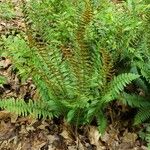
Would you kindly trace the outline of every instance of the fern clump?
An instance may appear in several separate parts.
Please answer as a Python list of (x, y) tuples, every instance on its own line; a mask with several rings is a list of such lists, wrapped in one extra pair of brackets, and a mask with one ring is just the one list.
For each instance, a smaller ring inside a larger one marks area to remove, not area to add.
[[(115, 67), (116, 61), (124, 58), (124, 56), (120, 58), (121, 52), (117, 55), (114, 55), (121, 50), (125, 56), (125, 49), (129, 46), (128, 39), (128, 30), (125, 23), (125, 25), (119, 21), (123, 16), (127, 21), (131, 14), (126, 14), (125, 9), (120, 15), (120, 9), (124, 9), (122, 5), (118, 11), (114, 4), (106, 1), (103, 5), (94, 3), (89, 0), (80, 2), (73, 3), (70, 1), (66, 1), (58, 2), (57, 0), (49, 1), (40, 1), (36, 2), (32, 0), (28, 2), (22, 1), (22, 7), (26, 29), (26, 36), (24, 37), (18, 35), (14, 37), (10, 36), (7, 38), (2, 37), (5, 44), (5, 51), (4, 55), (8, 57), (12, 60), (19, 71), (18, 73), (22, 78), (24, 80), (31, 76), (37, 87), (37, 91), (39, 94), (38, 100), (30, 101), (27, 103), (22, 100), (17, 100), (11, 99), (0, 101), (0, 107), (4, 108), (22, 115), (34, 114), (37, 117), (51, 117), (63, 115), (69, 122), (77, 124), (76, 125), (90, 123), (96, 117), (101, 132), (103, 132), (106, 126), (107, 121), (104, 114), (104, 110), (107, 106), (108, 103), (119, 98), (127, 85), (141, 76), (137, 73), (133, 73), (129, 72), (125, 73), (116, 72)], [(112, 16), (109, 16), (109, 9), (113, 10)], [(138, 24), (136, 21), (136, 25), (132, 28), (136, 31)], [(131, 103), (125, 100), (125, 96), (124, 95), (124, 103)], [(131, 105), (137, 105), (134, 100)], [(130, 31), (130, 35), (137, 36)], [(109, 19), (108, 25), (105, 20)], [(108, 31), (111, 26), (112, 26), (112, 30)], [(105, 13), (105, 8), (109, 8)], [(144, 105), (145, 104), (140, 104), (137, 106)], [(102, 8), (100, 12), (98, 10)], [(134, 38), (133, 36), (130, 41)]]

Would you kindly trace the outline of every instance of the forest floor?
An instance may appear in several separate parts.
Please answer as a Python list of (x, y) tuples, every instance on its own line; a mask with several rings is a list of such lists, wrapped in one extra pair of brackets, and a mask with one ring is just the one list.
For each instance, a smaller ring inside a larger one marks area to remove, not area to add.
[[(94, 122), (90, 125), (86, 126), (82, 126), (77, 129), (67, 124), (64, 119), (42, 120), (38, 120), (31, 117), (20, 117), (13, 114), (4, 110), (0, 110), (0, 150), (78, 150), (141, 150), (146, 150), (146, 143), (139, 138), (139, 132), (144, 126), (144, 124), (139, 127), (135, 127), (131, 126), (132, 122), (131, 117), (134, 111), (127, 107), (116, 102), (110, 106), (107, 113), (109, 122), (109, 125), (104, 135), (101, 137), (96, 126)], [(35, 93), (36, 89), (35, 85), (32, 83), (32, 79), (29, 78), (25, 83), (21, 83), (19, 78), (13, 70), (13, 67), (10, 59), (1, 56), (0, 61), (0, 74), (7, 78), (7, 83), (0, 86), (0, 95), (1, 99), (12, 97), (17, 98), (23, 98), (26, 102), (33, 97)], [(16, 15), (10, 19), (1, 19), (0, 24), (0, 32), (1, 36), (15, 35), (19, 33), (24, 32), (25, 28), (23, 21), (23, 17), (18, 9), (18, 3), (14, 0)], [(3, 45), (4, 44), (0, 43), (0, 48), (3, 49)], [(114, 117), (108, 117), (112, 115)]]

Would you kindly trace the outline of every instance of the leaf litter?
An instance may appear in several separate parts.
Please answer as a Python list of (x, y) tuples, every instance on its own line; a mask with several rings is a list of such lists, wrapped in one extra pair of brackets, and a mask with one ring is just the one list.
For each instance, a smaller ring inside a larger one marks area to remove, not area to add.
[[(124, 123), (116, 123), (119, 125), (115, 126), (117, 119), (115, 123), (110, 124), (102, 138), (96, 126), (95, 125), (83, 126), (78, 129), (77, 136), (74, 127), (70, 126), (62, 119), (58, 120), (54, 119), (55, 120), (41, 120), (35, 119), (30, 116), (25, 117), (21, 117), (6, 111), (7, 110), (0, 110), (0, 149), (5, 150), (30, 150), (28, 149), (35, 150), (94, 150), (146, 150), (146, 148), (141, 142), (137, 134), (133, 129), (132, 133), (128, 128), (130, 128), (129, 123), (126, 123), (124, 127), (122, 124)], [(1, 64), (0, 74), (5, 76), (8, 79), (6, 85), (2, 86), (3, 90), (2, 95), (1, 93), (1, 98), (10, 97), (16, 97), (25, 98), (26, 93), (33, 93), (26, 99), (31, 98), (34, 96), (36, 89), (33, 84), (31, 79), (22, 84), (15, 73), (13, 73), (10, 61), (6, 60), (1, 60)], [(4, 64), (4, 62), (9, 62), (8, 64)]]

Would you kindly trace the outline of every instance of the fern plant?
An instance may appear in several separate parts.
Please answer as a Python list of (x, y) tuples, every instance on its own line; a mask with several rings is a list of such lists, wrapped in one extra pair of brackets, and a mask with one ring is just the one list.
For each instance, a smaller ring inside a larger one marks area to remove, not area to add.
[[(150, 95), (150, 56), (150, 44), (149, 40), (150, 36), (150, 29), (149, 25), (150, 21), (150, 3), (148, 3), (147, 1), (143, 1), (146, 2), (142, 5), (139, 5), (135, 10), (136, 13), (142, 16), (141, 32), (137, 33), (136, 39), (138, 40), (132, 42), (135, 48), (136, 48), (137, 54), (134, 54), (132, 60), (130, 60), (132, 63), (130, 70), (132, 72), (141, 75), (141, 78), (137, 80), (136, 84), (144, 91), (145, 95), (145, 100), (146, 98), (149, 103)], [(149, 109), (150, 108), (149, 104), (142, 106), (135, 117), (135, 124), (138, 124), (147, 120), (150, 118)], [(142, 33), (142, 37), (140, 36), (141, 34), (139, 33)], [(139, 11), (140, 9), (141, 11), (141, 12)]]
[[(23, 81), (32, 75), (33, 80), (37, 87), (38, 97), (36, 100), (30, 101), (27, 103), (20, 99), (16, 100), (12, 98), (0, 101), (0, 107), (17, 113), (24, 116), (30, 114), (35, 115), (35, 117), (57, 117), (62, 115), (70, 122), (77, 124), (76, 125), (90, 123), (95, 117), (98, 123), (100, 131), (103, 132), (106, 126), (107, 121), (104, 114), (104, 111), (107, 106), (107, 104), (114, 100), (119, 99), (125, 102), (139, 107), (145, 105), (147, 101), (138, 104), (135, 100), (126, 99), (127, 95), (122, 93), (125, 87), (141, 76), (136, 73), (121, 73), (117, 74), (114, 69), (115, 68), (115, 64), (119, 57), (115, 55), (111, 49), (114, 50), (111, 42), (107, 40), (105, 26), (106, 26), (105, 22), (109, 17), (109, 21), (108, 27), (112, 25), (116, 16), (119, 15), (120, 11), (116, 12), (115, 6), (107, 1), (100, 6), (88, 0), (84, 1), (78, 1), (76, 4), (66, 0), (61, 2), (57, 0), (50, 1), (50, 0), (36, 2), (32, 0), (28, 2), (22, 1), (22, 7), (26, 29), (26, 33), (25, 37), (17, 36), (2, 37), (5, 44), (5, 51), (3, 55), (9, 57), (14, 62), (15, 66), (19, 71), (18, 73), (22, 78)], [(98, 12), (101, 7), (106, 20), (103, 20), (102, 16), (99, 16), (101, 11)], [(113, 16), (109, 15), (110, 10), (115, 9)], [(104, 31), (104, 36), (101, 40), (102, 35), (98, 35)], [(112, 28), (117, 29), (116, 23)], [(117, 50), (119, 49), (121, 44), (119, 42)], [(106, 7), (110, 8), (104, 12), (104, 11)], [(120, 15), (126, 17), (126, 13)], [(102, 24), (98, 24), (101, 19)], [(104, 28), (99, 29), (99, 25)], [(108, 38), (112, 37), (111, 33)], [(122, 43), (124, 39), (122, 36)]]
[(134, 1), (132, 0), (115, 5), (102, 1), (99, 8), (99, 12), (94, 16), (100, 20), (95, 21), (91, 26), (92, 30), (94, 30), (95, 34), (89, 34), (90, 38), (94, 41), (95, 38), (100, 42), (100, 46), (107, 47), (107, 49), (112, 55), (114, 62), (117, 62), (117, 68), (119, 73), (125, 72), (129, 72), (139, 74), (140, 78), (136, 80), (135, 84), (139, 88), (144, 92), (144, 96), (140, 96), (134, 93), (134, 94), (125, 93), (125, 92), (121, 94), (120, 99), (125, 104), (127, 104), (133, 107), (139, 108), (139, 112), (137, 114), (135, 118), (135, 124), (138, 124), (150, 118), (149, 111), (150, 85), (149, 81), (150, 81), (150, 28), (149, 24), (150, 22), (150, 4), (147, 0), (139, 1)]

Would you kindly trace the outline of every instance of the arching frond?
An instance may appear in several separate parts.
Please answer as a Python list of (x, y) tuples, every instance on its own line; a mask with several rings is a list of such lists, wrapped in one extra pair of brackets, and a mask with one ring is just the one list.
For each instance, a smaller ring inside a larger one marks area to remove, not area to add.
[(128, 105), (134, 108), (134, 107), (138, 107), (136, 108), (140, 107), (144, 107), (150, 105), (150, 102), (144, 97), (138, 95), (132, 94), (128, 94), (124, 92), (123, 92), (120, 97), (119, 100), (120, 100), (126, 105)]
[(104, 102), (108, 102), (117, 98), (117, 96), (124, 90), (124, 86), (125, 87), (129, 84), (134, 80), (140, 77), (138, 76), (140, 75), (129, 73), (126, 73), (119, 75), (115, 77), (114, 78), (110, 83), (108, 90), (108, 91), (104, 97), (103, 100)]
[(0, 100), (0, 107), (4, 109), (6, 109), (11, 112), (13, 112), (19, 115), (23, 116), (32, 115), (37, 118), (41, 118), (41, 117), (46, 118), (48, 118), (46, 117), (51, 118), (58, 116), (60, 112), (57, 109), (56, 105), (51, 101), (47, 102), (39, 101), (34, 101), (30, 100), (27, 104), (24, 100), (20, 99), (14, 100), (16, 99), (11, 98), (10, 99), (2, 100)]

